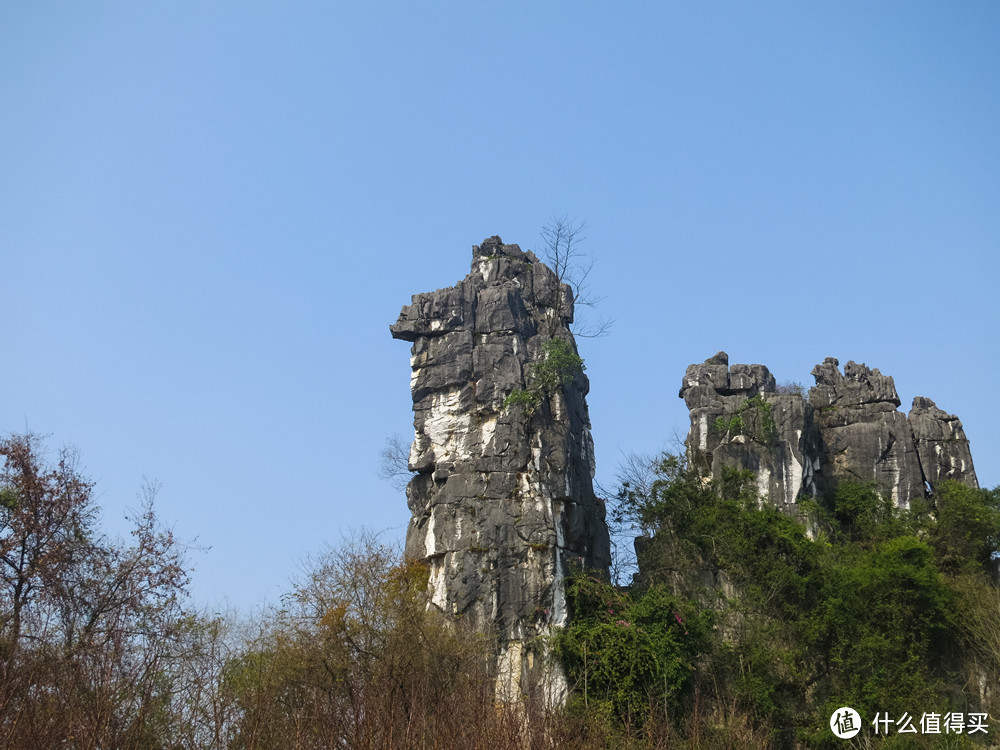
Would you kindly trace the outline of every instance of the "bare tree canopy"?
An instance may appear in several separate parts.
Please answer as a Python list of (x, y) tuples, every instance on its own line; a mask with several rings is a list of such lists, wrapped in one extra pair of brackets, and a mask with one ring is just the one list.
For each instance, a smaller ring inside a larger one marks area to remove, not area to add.
[(406, 488), (407, 484), (414, 474), (408, 467), (410, 446), (400, 435), (395, 434), (387, 439), (381, 453), (381, 461), (378, 475), (380, 479), (389, 481), (396, 490), (401, 491)]
[[(587, 225), (583, 222), (578, 223), (565, 216), (555, 216), (540, 231), (543, 242), (542, 255), (562, 283), (569, 285), (572, 293), (572, 302), (577, 313), (579, 307), (595, 308), (603, 299), (593, 293), (588, 284), (588, 278), (596, 260), (591, 255), (583, 251), (580, 246), (586, 238), (583, 233)], [(596, 323), (579, 320), (575, 321), (573, 327), (574, 335), (586, 337), (598, 337), (606, 335), (613, 324), (613, 320), (601, 318)]]

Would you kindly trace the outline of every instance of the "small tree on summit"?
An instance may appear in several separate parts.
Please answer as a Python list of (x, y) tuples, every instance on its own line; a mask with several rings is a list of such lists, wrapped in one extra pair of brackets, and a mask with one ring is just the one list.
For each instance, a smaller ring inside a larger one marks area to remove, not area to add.
[[(594, 295), (586, 282), (595, 261), (590, 255), (581, 251), (580, 244), (586, 239), (582, 234), (586, 226), (584, 222), (576, 223), (565, 216), (552, 218), (542, 229), (540, 233), (544, 244), (542, 250), (543, 258), (556, 275), (560, 283), (569, 285), (572, 296), (571, 301), (574, 307), (595, 307), (603, 299)], [(605, 336), (615, 321), (601, 318), (596, 324), (575, 323), (572, 331), (576, 336), (591, 337)], [(565, 311), (560, 297), (556, 319), (560, 321)]]
[[(579, 246), (585, 238), (581, 235), (585, 225), (575, 223), (565, 217), (554, 217), (540, 230), (544, 245), (541, 251), (545, 261), (557, 278), (558, 288), (555, 297), (553, 314), (546, 322), (547, 334), (537, 361), (530, 363), (526, 374), (528, 387), (511, 391), (504, 401), (503, 408), (519, 407), (530, 417), (542, 401), (567, 384), (586, 369), (583, 360), (577, 352), (571, 336), (559, 333), (564, 319), (579, 306), (594, 307), (601, 299), (592, 294), (585, 283), (594, 263), (593, 259), (581, 251)], [(605, 335), (613, 321), (602, 319), (597, 325), (572, 323), (571, 331), (574, 336), (596, 337)]]

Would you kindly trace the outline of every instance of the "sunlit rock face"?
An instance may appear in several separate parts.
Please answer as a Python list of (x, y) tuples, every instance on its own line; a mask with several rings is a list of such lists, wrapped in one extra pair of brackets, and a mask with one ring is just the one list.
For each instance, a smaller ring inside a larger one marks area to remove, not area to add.
[(717, 477), (725, 466), (749, 469), (756, 474), (761, 497), (780, 507), (792, 505), (801, 493), (817, 495), (816, 477), (819, 436), (812, 424), (812, 409), (801, 393), (778, 393), (774, 377), (764, 365), (730, 365), (726, 353), (720, 352), (703, 363), (688, 366), (680, 392), (691, 413), (691, 427), (687, 442), (691, 454), (703, 469)]
[(680, 393), (690, 410), (691, 426), (687, 441), (688, 452), (709, 473), (717, 477), (724, 466), (749, 469), (757, 475), (761, 498), (789, 511), (802, 496), (816, 496), (844, 481), (873, 482), (900, 507), (906, 507), (940, 480), (952, 479), (974, 487), (978, 486), (968, 442), (959, 419), (938, 409), (930, 399), (916, 397), (909, 418), (897, 409), (900, 403), (892, 377), (849, 361), (841, 374), (837, 360), (829, 357), (811, 371), (816, 382), (806, 395), (801, 388), (778, 388), (771, 373), (762, 365), (729, 365), (727, 354), (720, 352), (703, 363), (687, 367)]
[(590, 381), (579, 371), (567, 383), (542, 396), (534, 409), (503, 405), (510, 392), (530, 388), (532, 369), (544, 356), (546, 342), (559, 337), (577, 351), (569, 327), (573, 317), (571, 290), (530, 252), (492, 237), (473, 249), (472, 272), (453, 287), (414, 296), (390, 330), (394, 338), (412, 342), (411, 375), (415, 434), (408, 465), (416, 473), (406, 490), (411, 516), (406, 543), (407, 557), (426, 561), (430, 568), (429, 594), (432, 605), (497, 637), (498, 695), (514, 701), (527, 694), (559, 704), (567, 690), (562, 672), (547, 655), (544, 636), (568, 621), (563, 580), (574, 563), (606, 571), (611, 559), (604, 504), (593, 494), (594, 456), (586, 399)]

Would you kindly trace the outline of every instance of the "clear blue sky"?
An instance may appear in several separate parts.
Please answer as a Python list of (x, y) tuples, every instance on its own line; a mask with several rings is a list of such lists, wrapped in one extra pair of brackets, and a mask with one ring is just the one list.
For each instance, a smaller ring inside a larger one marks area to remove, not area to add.
[(915, 395), (926, 395), (963, 420), (983, 484), (1000, 484), (1000, 420), (997, 292), (1000, 240), (1000, 3), (838, 2), (459, 3), (9, 2), (0, 6), (0, 272), (4, 317), (0, 431), (33, 430), (79, 447), (114, 533), (145, 476), (162, 482), (158, 508), (179, 536), (212, 548), (192, 554), (195, 601), (248, 607), (285, 591), (302, 558), (362, 524), (401, 537), (409, 515), (403, 496), (376, 477), (385, 437), (412, 434), (407, 344), (391, 340), (387, 329), (412, 294), (450, 285), (468, 273), (471, 246), (491, 234), (536, 249), (539, 228), (555, 213), (584, 220), (603, 314), (617, 319), (610, 337), (580, 342), (592, 382), (591, 410), (601, 483), (611, 486), (622, 452), (656, 452), (688, 427), (678, 389), (685, 366), (725, 348), (734, 362), (765, 362), (779, 379), (811, 384), (810, 369), (828, 355), (864, 362), (894, 376), (906, 411)]

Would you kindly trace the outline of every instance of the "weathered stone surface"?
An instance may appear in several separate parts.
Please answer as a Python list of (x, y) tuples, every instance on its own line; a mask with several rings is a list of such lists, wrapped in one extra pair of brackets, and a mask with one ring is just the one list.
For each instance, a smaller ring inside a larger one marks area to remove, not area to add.
[(896, 410), (900, 403), (893, 379), (863, 365), (848, 361), (841, 376), (836, 358), (829, 358), (812, 370), (817, 383), (809, 392), (809, 400), (815, 409), (815, 419), (823, 439), (822, 471), (832, 484), (846, 480), (862, 482), (873, 481), (891, 496), (896, 505), (906, 507), (912, 499), (925, 496), (925, 487), (910, 426), (905, 416)]
[(953, 479), (969, 486), (979, 487), (973, 465), (969, 442), (966, 437), (961, 423), (958, 418), (939, 409), (931, 399), (923, 397), (915, 397), (908, 418), (911, 426), (924, 479), (932, 485), (943, 479)]
[(892, 410), (901, 405), (891, 376), (883, 376), (878, 369), (872, 370), (863, 364), (859, 365), (850, 360), (845, 366), (843, 376), (839, 370), (839, 363), (836, 358), (828, 357), (823, 363), (815, 366), (812, 372), (817, 384), (809, 390), (809, 400), (816, 408), (831, 407), (859, 406), (873, 404), (889, 404), (882, 410)]
[(940, 410), (929, 399), (917, 398), (908, 418), (897, 410), (900, 401), (892, 378), (861, 364), (847, 362), (842, 375), (837, 358), (828, 358), (812, 370), (816, 383), (806, 398), (799, 388), (778, 394), (773, 377), (763, 365), (728, 365), (728, 356), (722, 351), (704, 363), (687, 367), (680, 394), (690, 410), (691, 426), (687, 442), (689, 453), (716, 477), (724, 466), (750, 469), (757, 474), (761, 496), (777, 506), (790, 510), (802, 495), (817, 495), (843, 481), (874, 482), (901, 507), (907, 507), (912, 499), (925, 496), (926, 489), (945, 477), (978, 487), (968, 443), (958, 419)]
[(415, 437), (408, 462), (415, 474), (406, 491), (412, 518), (407, 532), (406, 553), (410, 558), (426, 560), (430, 567), (429, 595), (432, 605), (496, 635), (498, 644), (498, 693), (509, 700), (530, 693), (543, 693), (550, 701), (561, 701), (567, 689), (560, 669), (545, 656), (543, 636), (568, 622), (563, 580), (573, 561), (605, 571), (611, 561), (604, 506), (593, 493), (594, 453), (586, 401), (589, 383), (582, 371), (552, 393), (544, 393), (534, 411), (503, 405), (511, 391), (531, 388), (533, 367), (543, 358), (547, 340), (562, 338), (576, 351), (568, 326), (573, 316), (571, 291), (534, 255), (492, 236), (473, 249), (472, 273), (452, 287), (414, 296), (390, 330), (394, 337), (413, 342), (411, 358)]
[(908, 507), (910, 500), (925, 496), (925, 488), (910, 426), (905, 416), (897, 411), (869, 411), (844, 406), (842, 412), (818, 412), (817, 419), (825, 449), (821, 469), (833, 484), (846, 480), (861, 482), (874, 481), (881, 489), (889, 494), (897, 506)]
[(689, 451), (716, 477), (724, 466), (745, 468), (756, 472), (762, 497), (780, 507), (792, 505), (802, 491), (815, 495), (815, 460), (817, 437), (814, 430), (805, 426), (811, 422), (811, 407), (800, 394), (777, 394), (774, 377), (764, 365), (728, 365), (728, 356), (722, 351), (702, 364), (688, 366), (680, 393), (690, 411), (691, 426), (687, 442)]

